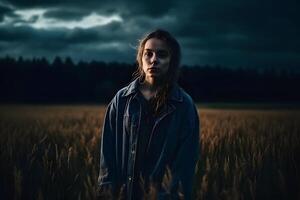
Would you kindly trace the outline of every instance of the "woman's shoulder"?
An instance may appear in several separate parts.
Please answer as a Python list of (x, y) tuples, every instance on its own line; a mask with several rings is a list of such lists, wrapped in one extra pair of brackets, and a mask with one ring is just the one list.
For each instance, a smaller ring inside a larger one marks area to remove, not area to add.
[(114, 97), (112, 101), (117, 101), (117, 102), (122, 100), (124, 98), (134, 93), (138, 90), (138, 88), (136, 80), (133, 81), (129, 83), (129, 84), (118, 90)]
[(176, 85), (173, 90), (172, 93), (172, 99), (176, 99), (179, 103), (183, 104), (183, 106), (192, 106), (193, 108), (194, 104), (194, 101), (192, 97), (181, 87), (178, 85)]
[(194, 119), (192, 118), (198, 119), (198, 111), (193, 99), (184, 89), (178, 86), (177, 90), (180, 97), (181, 101), (172, 104), (176, 106), (176, 113), (180, 115), (183, 119)]
[(180, 87), (180, 90), (182, 94), (183, 98), (183, 99), (186, 103), (194, 105), (192, 104), (194, 104), (194, 100), (193, 99), (184, 89)]

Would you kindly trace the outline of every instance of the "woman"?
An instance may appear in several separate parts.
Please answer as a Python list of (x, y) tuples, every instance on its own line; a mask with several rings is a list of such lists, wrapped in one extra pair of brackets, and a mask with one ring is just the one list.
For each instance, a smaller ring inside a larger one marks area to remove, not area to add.
[[(192, 186), (195, 166), (199, 152), (199, 121), (197, 111), (191, 97), (177, 85), (178, 74), (181, 54), (179, 43), (165, 30), (155, 30), (140, 41), (137, 56), (138, 69), (135, 73), (135, 80), (118, 92), (108, 106), (103, 127), (101, 146), (99, 183), (98, 187), (99, 191), (111, 190), (113, 194), (119, 194), (125, 199), (143, 199), (148, 191), (150, 184), (156, 190), (158, 199), (178, 199), (179, 189), (186, 199), (191, 199)], [(171, 180), (168, 186), (163, 187), (162, 180), (167, 170), (171, 176)]]

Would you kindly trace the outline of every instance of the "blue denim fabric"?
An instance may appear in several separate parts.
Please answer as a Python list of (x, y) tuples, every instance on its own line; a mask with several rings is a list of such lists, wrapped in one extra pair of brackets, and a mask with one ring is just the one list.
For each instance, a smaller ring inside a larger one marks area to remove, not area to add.
[[(195, 168), (196, 163), (199, 157), (199, 120), (197, 110), (191, 97), (178, 86), (176, 85), (171, 89), (171, 94), (165, 106), (155, 122), (150, 137), (147, 147), (146, 175), (152, 183), (161, 188), (161, 183), (167, 167), (169, 168), (172, 176), (170, 187), (159, 191), (158, 199), (177, 199), (179, 187), (181, 189), (185, 199), (191, 199), (192, 188)], [(120, 187), (124, 187), (125, 199), (132, 199), (132, 183), (138, 177), (134, 177), (134, 171), (139, 131), (144, 127), (140, 127), (141, 121), (141, 104), (135, 99), (138, 89), (138, 80), (136, 79), (123, 89), (119, 90), (108, 106), (105, 117), (102, 133), (100, 159), (100, 171), (98, 181), (98, 188), (112, 188), (113, 191), (118, 191)]]

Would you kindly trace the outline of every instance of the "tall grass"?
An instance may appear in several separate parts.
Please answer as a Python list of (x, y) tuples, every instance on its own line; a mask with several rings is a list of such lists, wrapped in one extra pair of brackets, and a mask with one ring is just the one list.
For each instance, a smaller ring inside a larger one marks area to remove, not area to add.
[[(0, 106), (0, 197), (6, 199), (96, 199), (96, 185), (99, 167), (99, 145), (101, 134), (101, 129), (105, 108), (100, 106)], [(195, 199), (300, 199), (300, 178), (300, 112), (296, 111), (271, 110), (267, 111), (257, 110), (200, 109), (201, 137), (201, 159), (197, 162), (195, 183), (193, 187)], [(165, 176), (165, 185), (171, 177)]]

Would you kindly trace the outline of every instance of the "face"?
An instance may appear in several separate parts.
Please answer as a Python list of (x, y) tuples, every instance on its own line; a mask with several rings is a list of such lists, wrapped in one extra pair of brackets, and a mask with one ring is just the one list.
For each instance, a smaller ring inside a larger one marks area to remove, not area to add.
[(145, 80), (151, 84), (155, 83), (155, 82), (161, 78), (167, 73), (169, 66), (171, 57), (168, 46), (167, 45), (164, 41), (156, 38), (152, 38), (148, 40), (147, 40), (145, 44), (142, 56), (142, 67), (145, 74), (146, 75)]

